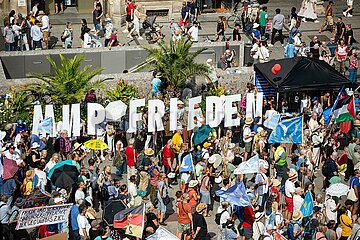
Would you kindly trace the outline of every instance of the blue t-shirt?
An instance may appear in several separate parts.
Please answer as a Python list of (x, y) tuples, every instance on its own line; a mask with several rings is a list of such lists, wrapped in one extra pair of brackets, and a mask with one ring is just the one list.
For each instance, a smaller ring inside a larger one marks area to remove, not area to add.
[(256, 29), (253, 29), (252, 32), (253, 33), (255, 38), (258, 39), (260, 39), (260, 31)]
[(113, 238), (112, 237), (102, 238), (101, 236), (97, 236), (94, 240), (113, 240)]
[(151, 83), (152, 85), (152, 92), (155, 93), (160, 93), (159, 87), (160, 87), (162, 83), (160, 79), (158, 78), (154, 78)]
[(80, 213), (79, 211), (79, 207), (77, 205), (73, 205), (71, 208), (71, 229), (74, 231), (79, 230), (78, 221), (77, 223), (77, 218)]
[(225, 228), (225, 240), (233, 240), (237, 239), (237, 234), (231, 229)]
[(46, 146), (44, 142), (40, 139), (38, 135), (32, 134), (30, 136), (30, 146), (35, 142), (39, 144), (40, 145), (39, 150), (40, 151), (41, 151), (46, 148)]
[(25, 130), (27, 133), (29, 131), (27, 126), (24, 122), (24, 124), (20, 125), (17, 124), (15, 128), (15, 134), (17, 135), (18, 134), (23, 130)]
[(360, 192), (360, 182), (358, 177), (354, 176), (350, 179), (350, 187), (353, 188), (355, 186), (357, 186), (359, 194)]
[(186, 14), (189, 10), (188, 6), (186, 6), (182, 8), (181, 11), (181, 16), (183, 20), (186, 16)]

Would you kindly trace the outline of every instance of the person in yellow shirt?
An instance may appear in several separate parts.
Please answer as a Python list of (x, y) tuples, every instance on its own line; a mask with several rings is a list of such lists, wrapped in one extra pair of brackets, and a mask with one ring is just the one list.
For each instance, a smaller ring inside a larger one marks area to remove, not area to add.
[(344, 206), (340, 208), (340, 216), (339, 221), (341, 229), (342, 229), (341, 236), (340, 240), (347, 240), (350, 235), (352, 231), (353, 223), (351, 219), (347, 214), (347, 210), (345, 206)]
[(173, 144), (173, 148), (175, 153), (178, 154), (179, 154), (180, 150), (181, 150), (181, 146), (183, 143), (182, 134), (183, 128), (180, 126), (178, 126), (178, 127), (175, 134), (174, 134), (172, 138)]
[(34, 170), (30, 170), (26, 171), (26, 176), (20, 189), (22, 193), (25, 197), (30, 195), (32, 191), (33, 184)]

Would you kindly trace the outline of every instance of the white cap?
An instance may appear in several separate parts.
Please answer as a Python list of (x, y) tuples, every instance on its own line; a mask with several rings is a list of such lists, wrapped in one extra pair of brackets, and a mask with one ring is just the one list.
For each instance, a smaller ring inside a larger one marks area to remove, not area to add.
[(210, 59), (207, 59), (206, 63), (211, 63), (213, 60), (209, 58)]

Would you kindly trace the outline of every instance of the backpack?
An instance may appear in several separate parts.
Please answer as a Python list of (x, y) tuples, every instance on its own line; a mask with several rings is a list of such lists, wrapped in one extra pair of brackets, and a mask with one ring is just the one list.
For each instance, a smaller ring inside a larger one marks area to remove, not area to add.
[(60, 143), (61, 137), (58, 138), (57, 137), (54, 143), (54, 150), (56, 153), (60, 152)]
[(288, 225), (287, 229), (287, 233), (288, 239), (293, 240), (297, 239), (294, 236), (294, 226), (295, 224), (300, 225), (297, 222), (291, 221), (290, 222)]
[(150, 177), (154, 177), (154, 170), (158, 168), (155, 166), (151, 166), (148, 170), (148, 175), (149, 173)]
[(104, 202), (105, 201), (109, 200), (110, 196), (108, 189), (108, 185), (104, 184), (103, 185), (101, 188), (101, 198)]
[(220, 225), (220, 220), (223, 213), (227, 211), (225, 210), (224, 210), (220, 213), (215, 214), (215, 223), (218, 225)]
[(143, 170), (144, 170), (144, 160), (145, 156), (142, 154), (141, 153), (138, 157), (138, 158), (135, 164), (136, 169), (140, 171)]
[(328, 161), (329, 160), (326, 160), (323, 165), (322, 168), (322, 170), (321, 170), (324, 177), (328, 177), (329, 176)]
[(266, 238), (267, 236), (263, 234), (261, 234), (258, 239), (258, 240), (262, 240)]

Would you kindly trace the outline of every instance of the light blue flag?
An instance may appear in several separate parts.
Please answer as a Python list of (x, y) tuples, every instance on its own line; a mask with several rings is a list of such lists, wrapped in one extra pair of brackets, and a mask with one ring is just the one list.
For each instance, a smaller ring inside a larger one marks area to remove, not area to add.
[(222, 198), (226, 201), (230, 203), (235, 205), (244, 207), (247, 206), (252, 206), (250, 202), (250, 200), (246, 193), (246, 190), (243, 182), (237, 182), (237, 183), (229, 188), (225, 191), (223, 190), (219, 190), (215, 192), (217, 196), (221, 197)]
[(239, 164), (239, 165), (234, 171), (234, 173), (235, 175), (240, 174), (245, 174), (258, 173), (259, 169), (259, 157), (257, 154), (248, 160)]
[(303, 117), (302, 116), (289, 119), (282, 120), (276, 127), (272, 132), (269, 138), (268, 142), (271, 143), (291, 143), (300, 144), (302, 143), (303, 135), (303, 128)]
[(324, 120), (327, 126), (330, 122), (334, 111), (338, 103), (342, 93), (344, 89), (344, 85), (340, 90), (336, 99), (332, 107), (330, 107), (323, 111), (323, 114)]
[(39, 123), (38, 129), (38, 133), (42, 133), (44, 132), (50, 134), (52, 134), (52, 118), (48, 117), (49, 118), (45, 118), (42, 122)]
[(192, 154), (187, 154), (189, 155), (186, 155), (183, 159), (182, 163), (179, 169), (180, 174), (181, 173), (184, 172), (190, 172), (190, 171), (194, 172), (194, 167), (192, 158)]
[(300, 209), (300, 212), (301, 210), (303, 216), (306, 217), (312, 215), (313, 211), (313, 206), (314, 208), (312, 197), (310, 191), (307, 191), (306, 195), (305, 196), (304, 201)]

